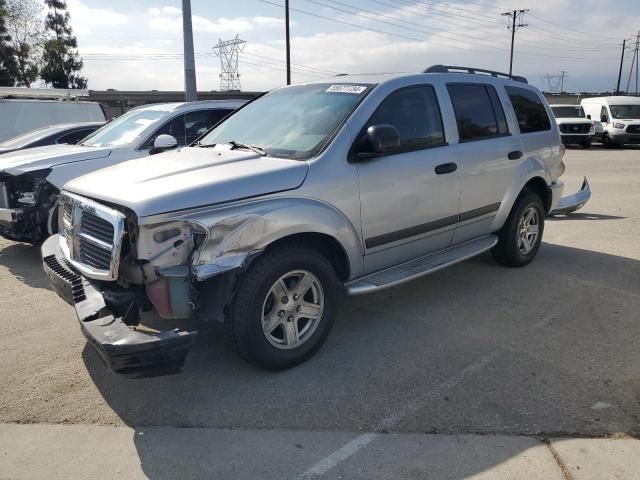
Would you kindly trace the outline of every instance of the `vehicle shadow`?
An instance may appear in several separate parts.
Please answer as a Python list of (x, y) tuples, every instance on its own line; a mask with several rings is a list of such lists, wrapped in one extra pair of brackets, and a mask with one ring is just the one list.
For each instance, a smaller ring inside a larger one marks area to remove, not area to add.
[(40, 250), (40, 246), (21, 243), (10, 243), (0, 250), (0, 266), (4, 267), (20, 281), (30, 287), (50, 290), (50, 286), (47, 278), (43, 271)]
[[(148, 379), (129, 380), (110, 373), (89, 345), (82, 355), (88, 371), (104, 400), (125, 423), (135, 429), (134, 441), (144, 473), (151, 479), (176, 478), (176, 465), (190, 465), (183, 478), (200, 478), (225, 472), (225, 478), (275, 478), (255, 473), (297, 447), (282, 440), (280, 453), (266, 447), (249, 453), (242, 446), (198, 427), (239, 430), (368, 432), (399, 433), (495, 434), (539, 436), (603, 436), (623, 434), (640, 437), (640, 352), (636, 346), (640, 333), (640, 260), (545, 243), (535, 261), (523, 270), (500, 267), (487, 254), (397, 288), (365, 296), (344, 299), (334, 329), (323, 349), (306, 363), (282, 373), (264, 372), (247, 364), (233, 353), (219, 325), (210, 325), (200, 333), (182, 374)], [(474, 456), (474, 461), (459, 461), (446, 478), (465, 478), (502, 463), (520, 452), (503, 447)], [(147, 429), (151, 426), (192, 428), (173, 430), (174, 442), (166, 429)], [(319, 461), (310, 444), (307, 467)], [(302, 471), (290, 471), (278, 478), (298, 476)]]

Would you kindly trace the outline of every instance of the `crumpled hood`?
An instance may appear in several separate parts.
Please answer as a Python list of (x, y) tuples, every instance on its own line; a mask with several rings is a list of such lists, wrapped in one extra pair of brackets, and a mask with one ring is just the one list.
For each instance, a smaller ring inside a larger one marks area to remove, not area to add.
[(260, 156), (255, 153), (242, 150), (222, 151), (206, 148), (193, 147), (137, 159), (112, 166), (75, 179), (65, 185), (65, 190), (101, 201), (128, 207), (140, 217), (232, 201), (265, 194), (294, 189), (300, 186), (305, 179), (308, 169), (308, 162)]
[(51, 145), (10, 152), (0, 156), (0, 172), (5, 172), (14, 175), (18, 175), (49, 168), (59, 165), (67, 163), (90, 160), (106, 157), (111, 154), (111, 149), (105, 148), (88, 147), (77, 145)]
[(557, 124), (592, 124), (592, 120), (586, 118), (580, 117), (570, 117), (566, 118), (556, 118), (556, 120)]

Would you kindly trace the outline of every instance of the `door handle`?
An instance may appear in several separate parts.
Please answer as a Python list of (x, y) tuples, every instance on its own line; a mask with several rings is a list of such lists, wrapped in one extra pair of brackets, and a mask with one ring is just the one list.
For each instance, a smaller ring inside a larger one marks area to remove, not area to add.
[(523, 154), (523, 152), (521, 151), (513, 151), (508, 154), (508, 159), (511, 160), (516, 160), (522, 158)]
[(439, 175), (444, 174), (446, 174), (454, 172), (457, 170), (457, 164), (455, 163), (444, 163), (446, 164), (442, 164), (435, 167), (435, 173)]

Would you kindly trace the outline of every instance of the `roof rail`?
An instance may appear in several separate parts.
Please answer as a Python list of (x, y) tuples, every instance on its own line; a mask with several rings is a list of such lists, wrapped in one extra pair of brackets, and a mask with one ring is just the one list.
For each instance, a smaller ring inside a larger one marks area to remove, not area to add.
[(89, 90), (71, 89), (36, 88), (16, 87), (0, 87), (0, 98), (17, 98), (40, 99), (73, 100), (77, 99), (79, 97), (89, 97)]
[(512, 75), (505, 73), (490, 70), (471, 67), (440, 65), (433, 65), (422, 72), (425, 73), (458, 73), (481, 74), (488, 75), (499, 78), (508, 78), (523, 83), (528, 83), (527, 78), (520, 76)]

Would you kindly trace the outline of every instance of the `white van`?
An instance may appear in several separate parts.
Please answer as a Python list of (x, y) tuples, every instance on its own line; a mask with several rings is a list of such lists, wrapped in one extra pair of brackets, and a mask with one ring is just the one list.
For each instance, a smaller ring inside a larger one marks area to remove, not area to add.
[(602, 142), (605, 147), (609, 147), (614, 145), (635, 144), (640, 144), (640, 97), (622, 96), (611, 96), (607, 97), (598, 97), (583, 99), (581, 105), (586, 113), (588, 118), (601, 121), (603, 127)]
[(7, 140), (34, 129), (64, 123), (93, 122), (105, 122), (107, 119), (104, 111), (99, 103), (83, 101), (40, 100), (30, 99), (0, 99), (0, 142)]

